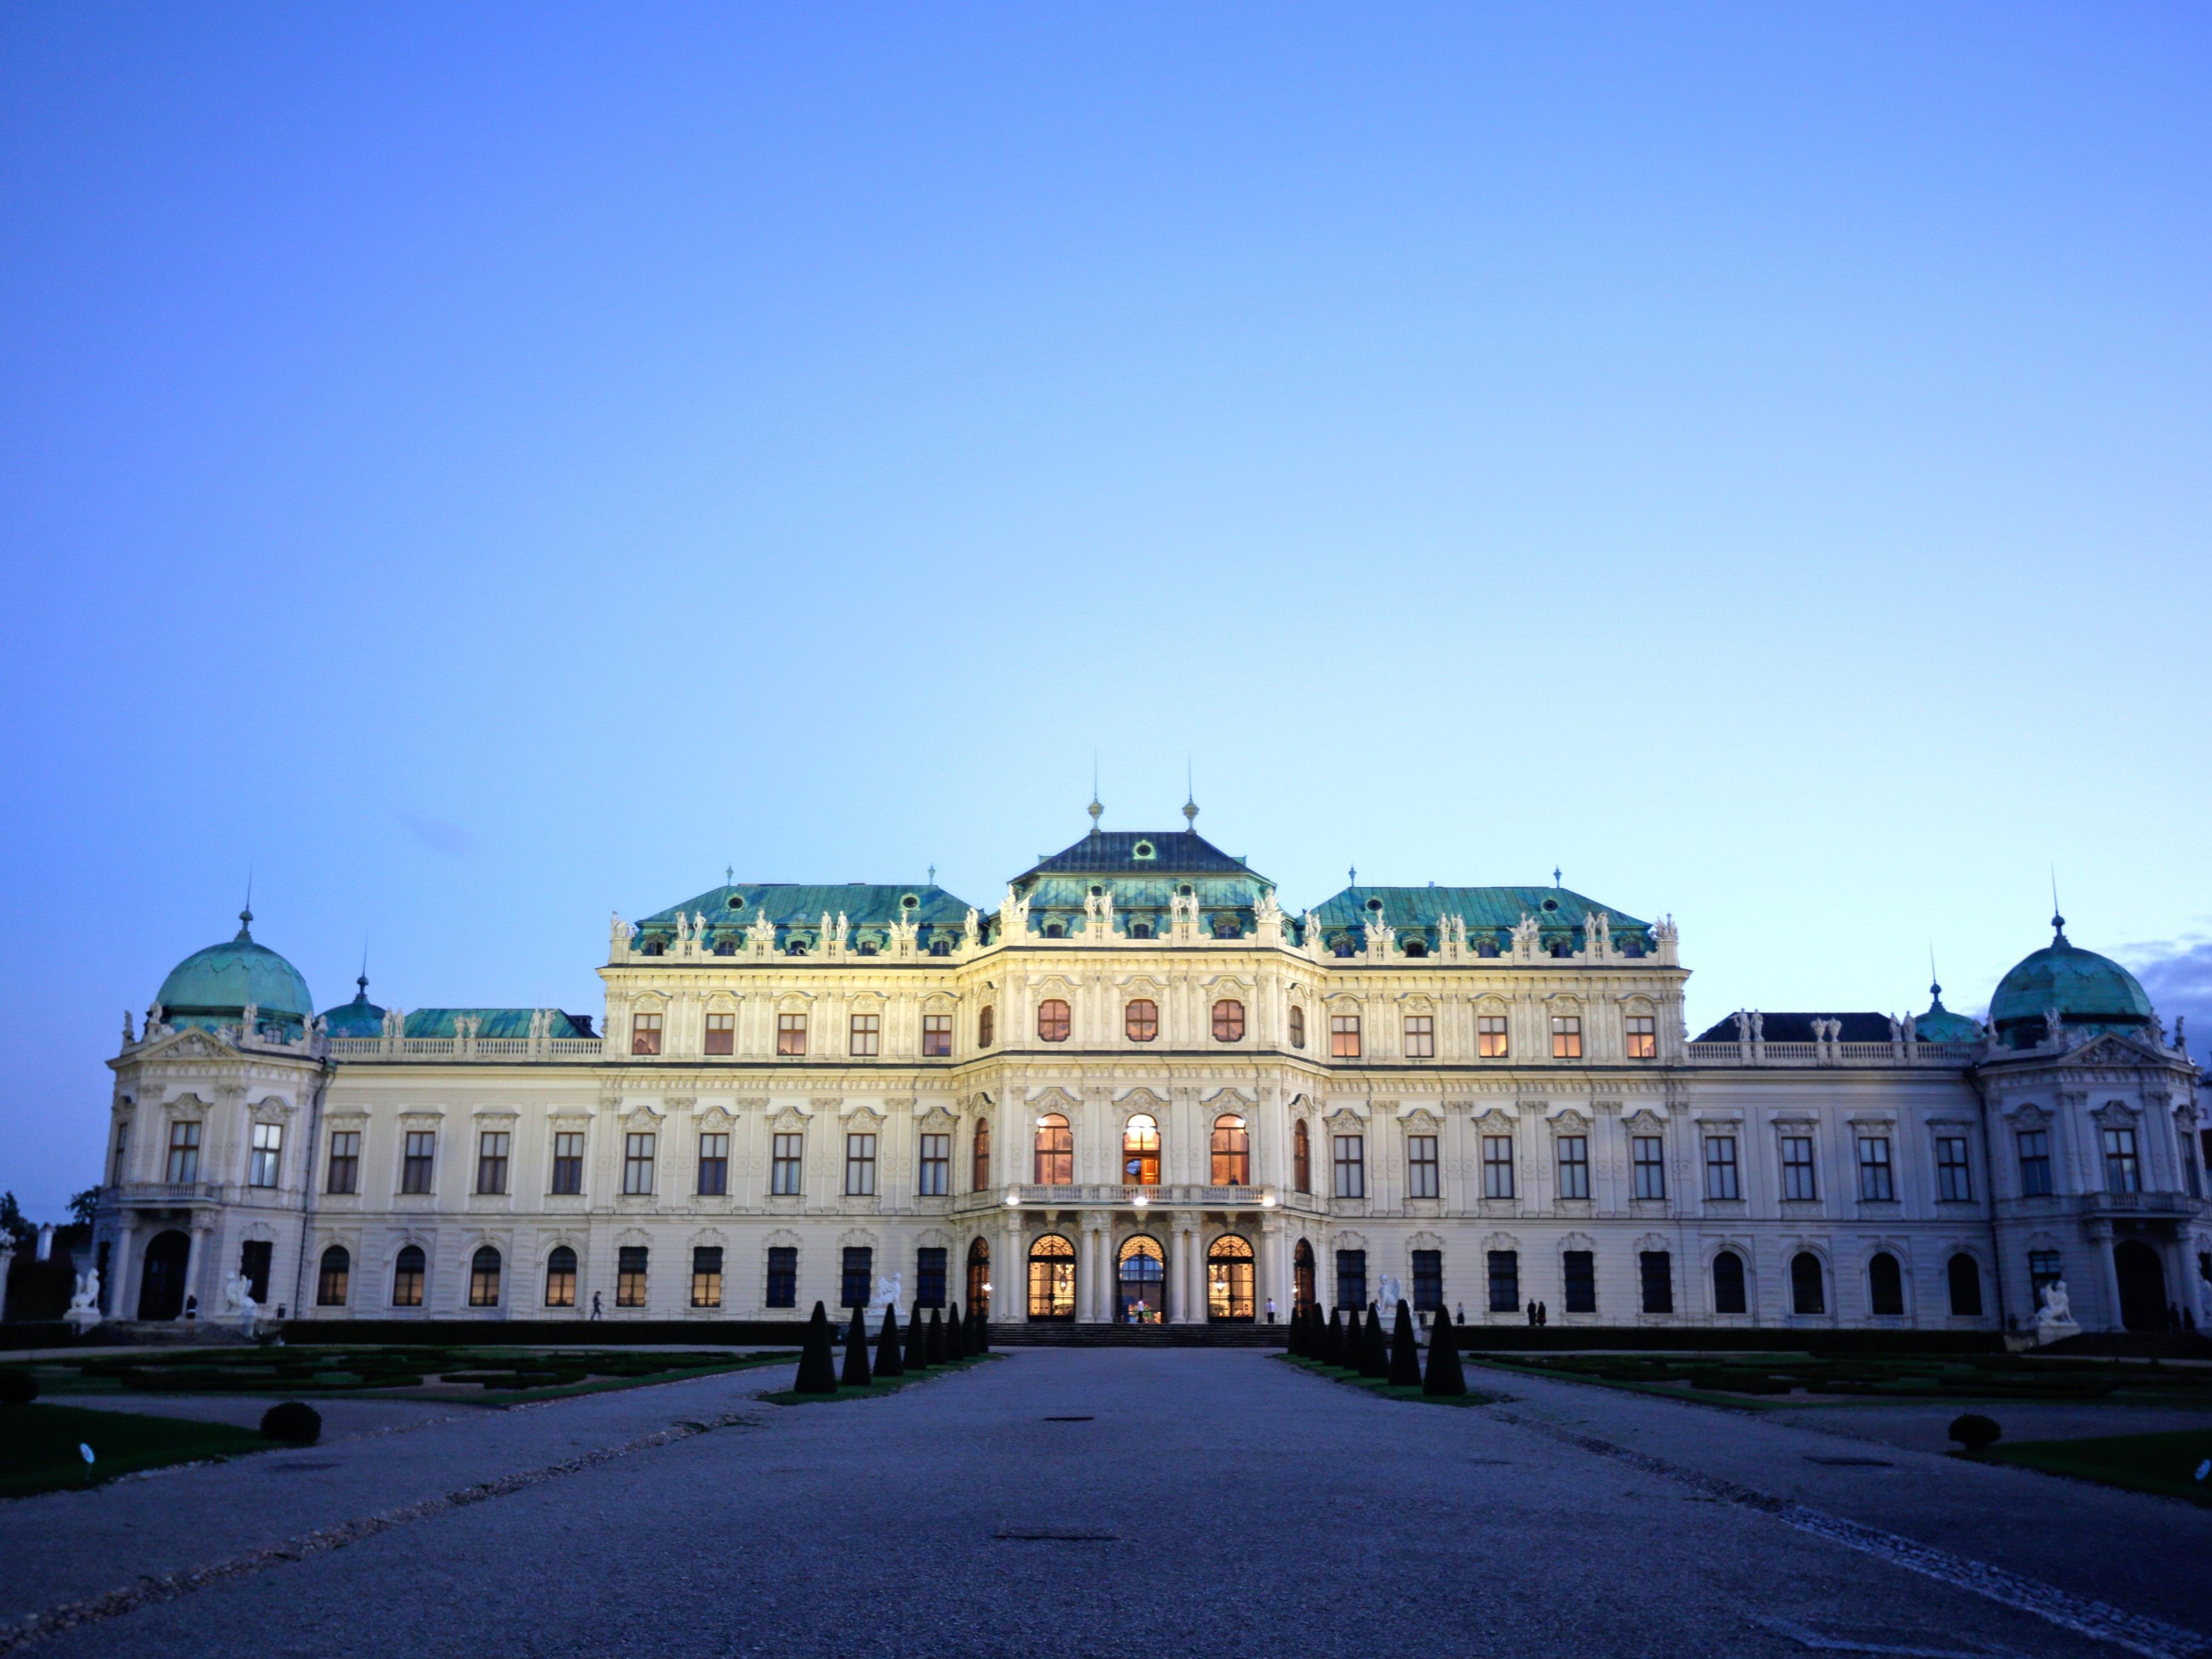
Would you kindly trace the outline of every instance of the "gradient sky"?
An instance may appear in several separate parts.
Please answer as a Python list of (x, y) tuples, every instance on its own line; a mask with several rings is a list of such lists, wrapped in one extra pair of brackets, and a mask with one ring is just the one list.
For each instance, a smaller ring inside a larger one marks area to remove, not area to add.
[(0, 1182), (42, 1216), (97, 1178), (117, 1031), (179, 957), (229, 933), (251, 867), (258, 937), (296, 962), (325, 1006), (346, 1000), (364, 945), (382, 1002), (598, 1007), (608, 911), (646, 915), (721, 879), (939, 879), (975, 902), (1082, 830), (1096, 751), (1109, 828), (1172, 826), (1189, 762), (1206, 832), (1309, 905), (1344, 882), (1566, 883), (1622, 911), (1679, 919), (1695, 1029), (1733, 1009), (1921, 1007), (1932, 943), (1954, 1006), (1978, 1010), (2005, 966), (2044, 941), (2054, 866), (2074, 939), (2141, 966), (2167, 1012), (2212, 1005), (2206, 684), (2211, 26), (2201, 7), (9, 7), (0, 12), (1, 877), (16, 943), (0, 957)]

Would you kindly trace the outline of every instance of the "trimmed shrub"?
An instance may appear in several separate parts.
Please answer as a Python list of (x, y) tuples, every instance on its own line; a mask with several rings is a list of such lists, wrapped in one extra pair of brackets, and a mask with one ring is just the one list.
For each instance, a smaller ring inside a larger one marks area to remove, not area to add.
[(900, 1334), (894, 1304), (886, 1304), (883, 1326), (878, 1342), (874, 1368), (877, 1377), (901, 1376), (904, 1371)]
[(846, 1340), (844, 1361), (841, 1381), (842, 1387), (866, 1387), (872, 1380), (868, 1338), (866, 1328), (864, 1307), (856, 1306), (853, 1310), (852, 1321)]
[(1345, 1364), (1345, 1339), (1341, 1309), (1333, 1309), (1324, 1331), (1319, 1357), (1326, 1365), (1341, 1368)]
[(1389, 1361), (1388, 1381), (1395, 1386), (1420, 1387), (1422, 1377), (1418, 1337), (1409, 1305), (1401, 1298), (1397, 1303)]
[(312, 1445), (319, 1440), (322, 1425), (320, 1416), (313, 1407), (299, 1401), (287, 1401), (271, 1407), (261, 1418), (260, 1431), (270, 1439), (296, 1445)]
[(8, 1367), (0, 1370), (0, 1407), (27, 1405), (35, 1400), (39, 1392), (37, 1379), (27, 1367)]
[(1431, 1396), (1457, 1396), (1466, 1395), (1467, 1386), (1458, 1352), (1456, 1332), (1443, 1310), (1438, 1309), (1432, 1320), (1427, 1369), (1422, 1381), (1423, 1394)]
[(1357, 1344), (1357, 1367), (1363, 1378), (1382, 1380), (1388, 1376), (1389, 1367), (1389, 1354), (1376, 1305), (1370, 1302)]
[(944, 1327), (940, 1310), (933, 1309), (928, 1328), (926, 1349), (928, 1364), (938, 1365), (945, 1364), (947, 1358)]
[(1305, 1310), (1302, 1308), (1294, 1308), (1287, 1332), (1286, 1351), (1291, 1357), (1304, 1357), (1305, 1343)]
[(968, 1352), (964, 1327), (957, 1302), (951, 1303), (945, 1322), (945, 1340), (948, 1362), (964, 1358)]
[(1970, 1452), (1978, 1452), (1996, 1443), (2001, 1438), (2002, 1430), (1994, 1419), (1978, 1413), (1965, 1413), (1954, 1419), (1948, 1429), (1948, 1437), (1961, 1443)]
[(910, 1371), (926, 1369), (928, 1364), (927, 1334), (922, 1309), (918, 1302), (908, 1328), (904, 1359), (906, 1369)]
[(986, 1353), (991, 1351), (988, 1320), (980, 1310), (971, 1304), (969, 1317), (971, 1333), (970, 1352), (977, 1353)]
[(807, 1326), (793, 1390), (804, 1394), (835, 1394), (837, 1385), (834, 1340), (823, 1304), (817, 1301)]

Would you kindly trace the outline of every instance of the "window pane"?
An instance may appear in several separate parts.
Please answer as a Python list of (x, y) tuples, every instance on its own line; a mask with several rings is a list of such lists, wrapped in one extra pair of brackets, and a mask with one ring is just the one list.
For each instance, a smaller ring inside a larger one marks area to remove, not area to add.
[(1245, 1024), (1244, 1005), (1239, 1000), (1223, 1000), (1215, 1001), (1212, 1010), (1212, 1030), (1215, 1040), (1224, 1042), (1241, 1041), (1244, 1034)]
[(1331, 1017), (1332, 1055), (1338, 1058), (1356, 1058), (1361, 1055), (1360, 1018), (1356, 1015), (1336, 1015)]
[(694, 1248), (690, 1303), (693, 1307), (718, 1308), (722, 1304), (723, 1251), (720, 1246), (701, 1246)]
[(1737, 1200), (1741, 1196), (1738, 1176), (1737, 1143), (1734, 1136), (1713, 1136), (1705, 1140), (1706, 1198), (1717, 1200)]
[(950, 1191), (950, 1171), (951, 1138), (949, 1133), (925, 1133), (920, 1137), (920, 1176), (919, 1195), (927, 1197), (946, 1196)]
[(729, 1055), (734, 1052), (735, 1014), (728, 1012), (711, 1012), (707, 1015), (704, 1038), (704, 1052), (710, 1055)]
[(765, 1300), (766, 1305), (772, 1308), (788, 1308), (796, 1306), (796, 1266), (797, 1250), (795, 1247), (775, 1246), (769, 1249)]
[(777, 1018), (777, 1054), (781, 1057), (804, 1056), (807, 1051), (807, 1015), (800, 1013), (780, 1013)]
[(1368, 1303), (1366, 1283), (1365, 1255), (1364, 1250), (1340, 1249), (1335, 1252), (1336, 1273), (1336, 1308), (1350, 1311), (1364, 1311)]
[(1364, 1136), (1355, 1134), (1334, 1136), (1335, 1182), (1334, 1195), (1339, 1198), (1357, 1199), (1364, 1197)]
[(879, 1053), (881, 1015), (873, 1013), (857, 1013), (850, 1016), (849, 1053), (855, 1057), (872, 1057)]
[(1648, 1314), (1666, 1314), (1674, 1311), (1671, 1274), (1671, 1253), (1663, 1251), (1639, 1252), (1639, 1270), (1642, 1296), (1642, 1310)]
[(922, 1023), (922, 1051), (924, 1057), (948, 1057), (951, 1054), (952, 1019), (951, 1015), (925, 1015)]
[(650, 1056), (660, 1054), (664, 1017), (659, 1013), (635, 1013), (633, 1018), (632, 1055)]
[(1970, 1200), (1972, 1196), (1967, 1141), (1964, 1137), (1938, 1137), (1936, 1144), (1939, 1199), (1947, 1201)]
[(1570, 1312), (1596, 1312), (1593, 1252), (1571, 1250), (1563, 1253), (1563, 1275), (1565, 1311)]
[(326, 1189), (331, 1194), (353, 1194), (357, 1192), (361, 1136), (359, 1132), (334, 1132), (331, 1138), (331, 1149)]
[(1587, 1200), (1589, 1196), (1588, 1143), (1586, 1136), (1560, 1136), (1556, 1142), (1560, 1198), (1566, 1200)]
[(1889, 1140), (1882, 1137), (1862, 1137), (1858, 1142), (1861, 1200), (1871, 1201), (1886, 1201), (1894, 1200), (1894, 1191)]
[(777, 1195), (795, 1195), (800, 1192), (803, 1134), (793, 1133), (774, 1134), (772, 1144), (772, 1194)]
[(1443, 1306), (1442, 1253), (1437, 1250), (1416, 1250), (1412, 1253), (1413, 1290), (1413, 1305), (1416, 1312), (1432, 1312)]
[(1439, 1195), (1437, 1138), (1431, 1135), (1413, 1135), (1407, 1138), (1408, 1174), (1407, 1196), (1411, 1198), (1434, 1199)]
[(876, 1136), (872, 1133), (849, 1133), (847, 1137), (845, 1191), (848, 1195), (872, 1195), (875, 1193)]
[(401, 1191), (404, 1194), (428, 1194), (432, 1189), (435, 1139), (434, 1132), (409, 1132), (404, 1134)]
[(1486, 1199), (1510, 1199), (1515, 1195), (1512, 1137), (1502, 1135), (1487, 1135), (1483, 1138), (1484, 1194)]
[(580, 1194), (585, 1135), (581, 1133), (562, 1132), (555, 1134), (551, 1191), (556, 1194)]
[(1070, 1035), (1070, 1009), (1067, 1001), (1049, 998), (1039, 1005), (1037, 1021), (1038, 1036), (1042, 1042), (1065, 1042)]
[(650, 1194), (653, 1190), (653, 1166), (657, 1136), (649, 1132), (625, 1135), (625, 1158), (623, 1191), (627, 1194)]
[(1507, 1017), (1501, 1015), (1484, 1015), (1478, 1018), (1478, 1052), (1480, 1058), (1503, 1058), (1508, 1056), (1509, 1052)]
[(1521, 1307), (1517, 1273), (1517, 1252), (1513, 1250), (1493, 1250), (1487, 1253), (1489, 1310), (1493, 1312), (1519, 1312)]
[(1634, 1195), (1637, 1200), (1663, 1200), (1666, 1196), (1663, 1155), (1663, 1137), (1639, 1136), (1632, 1139)]
[(617, 1251), (617, 1280), (616, 1303), (617, 1307), (642, 1307), (647, 1304), (648, 1249), (642, 1246), (623, 1246)]
[(1407, 1016), (1404, 1024), (1405, 1051), (1407, 1058), (1431, 1058), (1435, 1053), (1434, 1027), (1433, 1016)]
[(2021, 1131), (2017, 1137), (2023, 1197), (2051, 1196), (2055, 1190), (2050, 1151), (2049, 1133), (2044, 1130)]
[(510, 1135), (506, 1132), (485, 1132), (480, 1135), (477, 1187), (478, 1194), (495, 1194), (506, 1193), (509, 1158)]
[(697, 1191), (701, 1195), (722, 1196), (727, 1194), (729, 1135), (724, 1132), (700, 1135)]
[(1047, 1114), (1039, 1119), (1035, 1142), (1035, 1182), (1041, 1185), (1066, 1185), (1073, 1182), (1073, 1135), (1066, 1119), (1059, 1114)]
[(545, 1305), (549, 1307), (574, 1307), (575, 1304), (575, 1285), (577, 1258), (574, 1249), (561, 1245), (552, 1250), (547, 1259)]
[(1242, 1116), (1226, 1115), (1216, 1120), (1211, 1146), (1212, 1184), (1218, 1186), (1245, 1185), (1249, 1180), (1249, 1133)]
[(1134, 999), (1127, 1004), (1125, 1010), (1125, 1032), (1129, 1040), (1138, 1042), (1150, 1042), (1156, 1038), (1158, 1031), (1158, 1010), (1156, 1002), (1147, 999)]
[(1790, 1136), (1783, 1138), (1784, 1198), (1793, 1200), (1814, 1200), (1818, 1195), (1814, 1173), (1813, 1140), (1808, 1137)]
[(1656, 1058), (1656, 1017), (1648, 1016), (1631, 1016), (1626, 1021), (1626, 1037), (1628, 1059), (1649, 1060)]
[(917, 1251), (916, 1285), (914, 1300), (918, 1307), (941, 1308), (945, 1304), (948, 1253), (944, 1247), (921, 1247)]
[(1292, 1047), (1302, 1049), (1305, 1045), (1305, 1013), (1302, 1006), (1294, 1004), (1290, 1007), (1288, 1014), (1289, 1039)]
[(1582, 1054), (1581, 1022), (1578, 1016), (1553, 1016), (1551, 1020), (1553, 1057), (1562, 1059), (1581, 1058)]

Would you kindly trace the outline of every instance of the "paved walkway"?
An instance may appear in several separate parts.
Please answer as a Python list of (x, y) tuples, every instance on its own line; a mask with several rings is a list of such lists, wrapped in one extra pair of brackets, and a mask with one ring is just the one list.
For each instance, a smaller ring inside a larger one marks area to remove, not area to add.
[[(27, 1612), (412, 1504), (399, 1522), (128, 1611), (21, 1650), (70, 1655), (1127, 1655), (1540, 1654), (1775, 1656), (1818, 1650), (2082, 1656), (2131, 1650), (2081, 1632), (2087, 1620), (2154, 1658), (2198, 1647), (2184, 1626), (2212, 1627), (2203, 1567), (2212, 1558), (2212, 1511), (1887, 1447), (1870, 1468), (1869, 1443), (1741, 1415), (1539, 1380), (1501, 1379), (1512, 1405), (1462, 1411), (1379, 1401), (1249, 1352), (1038, 1350), (871, 1401), (776, 1409), (745, 1399), (782, 1377), (709, 1378), (496, 1414), (0, 1508), (0, 1625)], [(434, 1495), (504, 1475), (499, 1495), (453, 1505)], [(566, 1459), (581, 1465), (550, 1479), (513, 1478)]]

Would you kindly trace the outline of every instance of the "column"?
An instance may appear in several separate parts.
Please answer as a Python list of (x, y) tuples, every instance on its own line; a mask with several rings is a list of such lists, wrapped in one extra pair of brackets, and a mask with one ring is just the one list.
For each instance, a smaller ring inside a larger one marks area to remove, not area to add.
[(135, 1232), (127, 1213), (118, 1232), (115, 1249), (111, 1256), (111, 1271), (107, 1282), (102, 1285), (102, 1311), (110, 1318), (135, 1317), (135, 1305), (125, 1299), (132, 1279), (132, 1261)]
[(1169, 1324), (1185, 1322), (1182, 1279), (1183, 1261), (1187, 1248), (1187, 1237), (1180, 1229), (1158, 1229), (1167, 1256), (1164, 1291), (1167, 1301), (1166, 1321)]
[[(185, 1303), (188, 1304), (198, 1293), (197, 1284), (201, 1267), (206, 1254), (205, 1242), (209, 1228), (205, 1224), (196, 1221), (187, 1227), (188, 1251), (183, 1281)], [(196, 1311), (202, 1318), (210, 1314), (207, 1298), (201, 1297)]]
[(2097, 1259), (2099, 1281), (2105, 1305), (2103, 1323), (2095, 1328), (2117, 1331), (2122, 1329), (2121, 1301), (2114, 1253), (2113, 1231), (2109, 1222), (2095, 1222), (2090, 1226), (2091, 1248)]
[(1081, 1228), (1076, 1317), (1079, 1323), (1091, 1323), (1097, 1321), (1099, 1244), (1099, 1235), (1086, 1215)]
[(1290, 1299), (1281, 1273), (1280, 1224), (1271, 1216), (1263, 1218), (1259, 1227), (1258, 1263), (1259, 1284), (1255, 1292), (1255, 1321), (1264, 1324), (1267, 1321), (1267, 1304), (1271, 1298), (1276, 1303), (1278, 1323), (1288, 1319)]
[(1023, 1222), (1018, 1210), (1006, 1211), (999, 1261), (994, 1264), (992, 1296), (994, 1318), (1016, 1323), (1024, 1320), (1027, 1315), (1027, 1264), (1023, 1249)]

